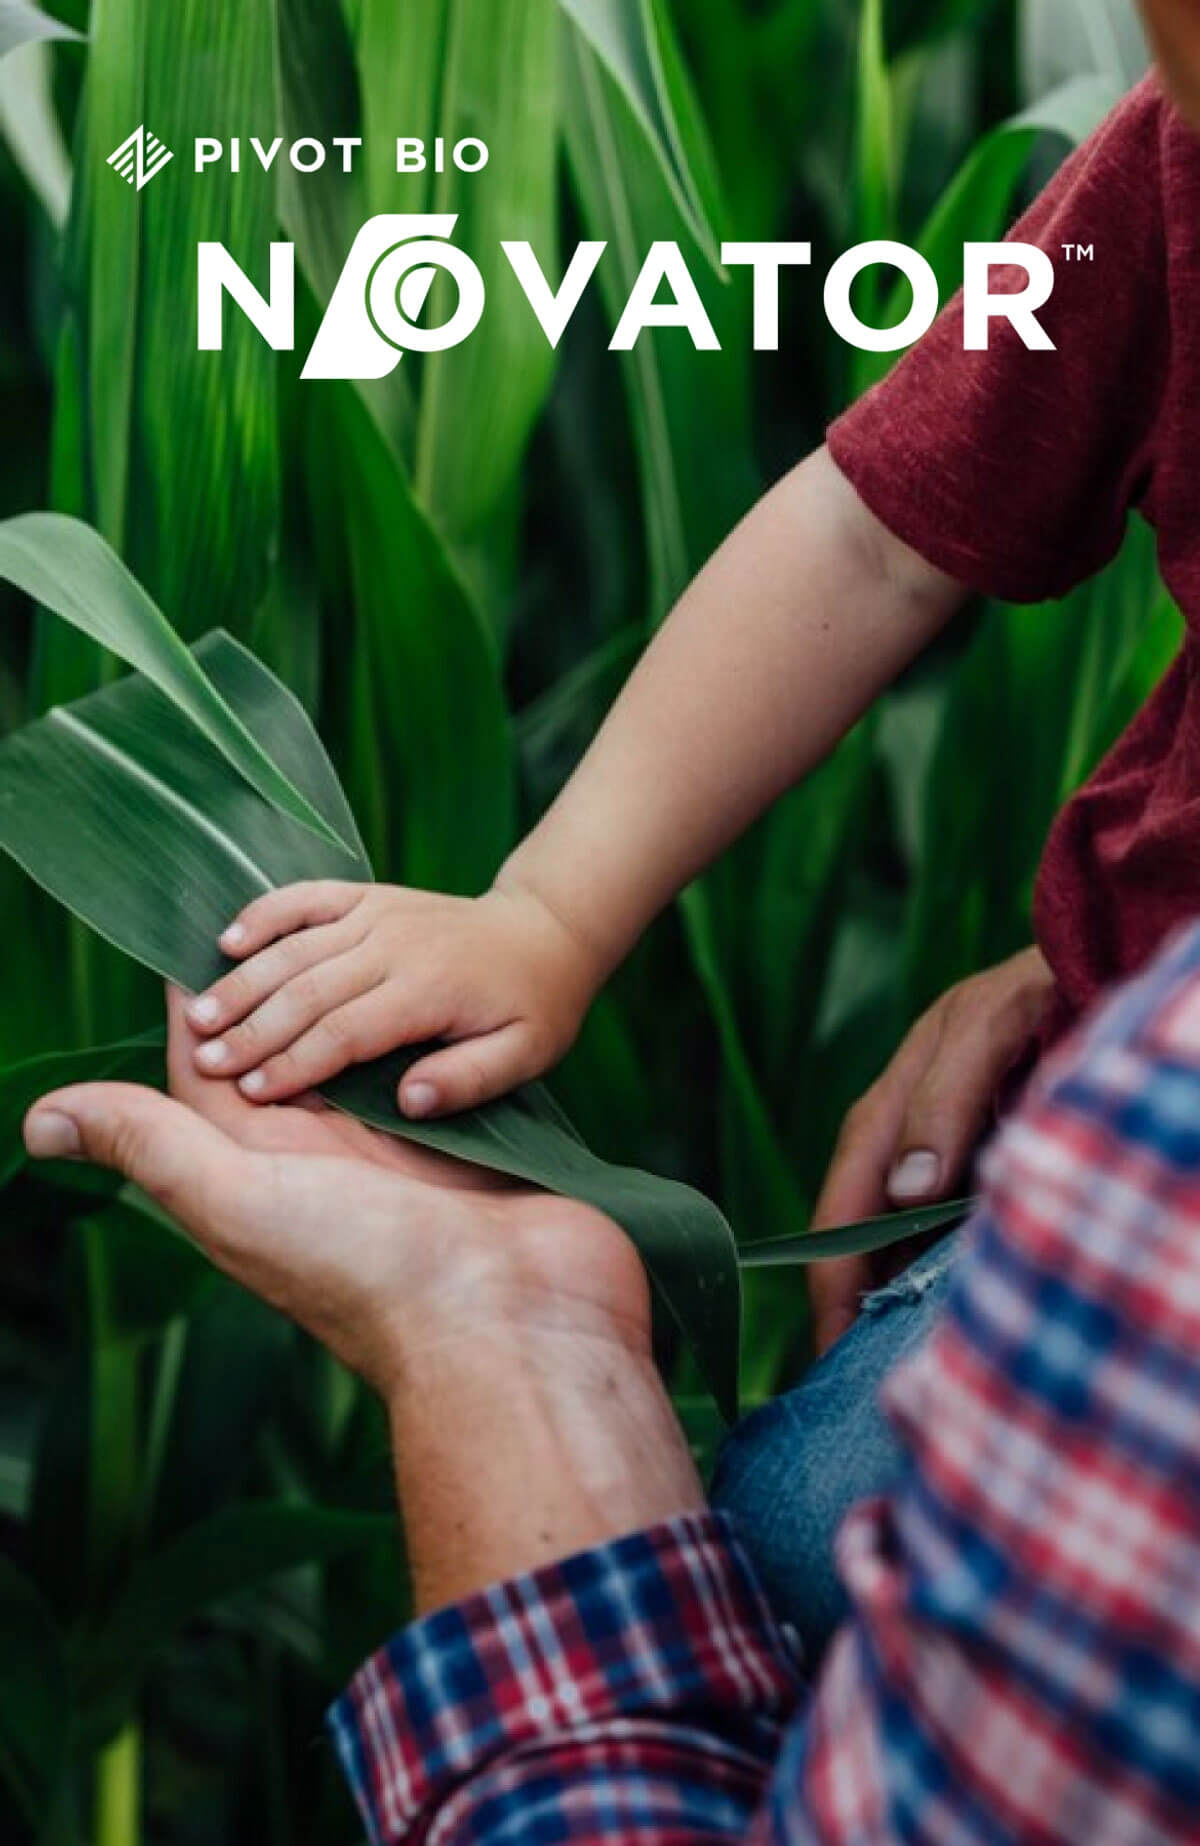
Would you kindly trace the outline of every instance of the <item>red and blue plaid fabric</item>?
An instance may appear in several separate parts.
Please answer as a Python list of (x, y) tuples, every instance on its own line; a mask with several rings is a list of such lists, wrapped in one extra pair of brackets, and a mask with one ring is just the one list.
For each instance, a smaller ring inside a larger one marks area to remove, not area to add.
[(730, 1529), (714, 1515), (685, 1516), (480, 1594), (411, 1626), (363, 1668), (330, 1716), (335, 1738), (373, 1839), (513, 1846), (668, 1846), (725, 1841), (993, 1846), (1012, 1841), (1102, 1846), (1200, 1840), (1200, 928), (1190, 930), (1051, 1064), (984, 1163), (984, 1197), (945, 1312), (919, 1353), (892, 1375), (885, 1398), (908, 1458), (900, 1489), (851, 1513), (839, 1539), (839, 1562), (853, 1608), (810, 1692)]

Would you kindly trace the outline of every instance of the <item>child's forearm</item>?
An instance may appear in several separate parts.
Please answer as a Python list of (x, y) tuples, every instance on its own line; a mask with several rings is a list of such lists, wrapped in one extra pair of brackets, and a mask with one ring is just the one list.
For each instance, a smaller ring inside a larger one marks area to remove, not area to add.
[(496, 883), (535, 894), (578, 939), (600, 985), (660, 909), (771, 803), (824, 757), (886, 684), (920, 651), (961, 600), (962, 589), (886, 532), (821, 449), (785, 478), (751, 511), (690, 586), (638, 665), (588, 753), (550, 811), (506, 863)]

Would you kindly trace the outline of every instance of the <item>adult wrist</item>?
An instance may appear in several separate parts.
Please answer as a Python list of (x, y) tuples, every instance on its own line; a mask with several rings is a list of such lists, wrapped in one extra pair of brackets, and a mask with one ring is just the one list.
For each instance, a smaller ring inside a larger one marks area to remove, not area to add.
[(688, 1449), (652, 1359), (619, 1325), (594, 1318), (576, 1328), (565, 1300), (558, 1315), (532, 1322), (512, 1319), (412, 1357), (386, 1399), (417, 1610), (424, 1611), (461, 1598), (480, 1588), (704, 1504), (702, 1492)]

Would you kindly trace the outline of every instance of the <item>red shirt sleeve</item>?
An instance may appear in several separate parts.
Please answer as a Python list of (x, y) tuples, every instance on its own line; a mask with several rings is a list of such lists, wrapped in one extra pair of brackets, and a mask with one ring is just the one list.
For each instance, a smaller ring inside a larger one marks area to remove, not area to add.
[[(1168, 105), (1154, 75), (1138, 86), (1062, 167), (1010, 236), (1043, 249), (1055, 264), (1055, 290), (1038, 315), (1056, 350), (1029, 351), (1008, 321), (992, 318), (988, 352), (964, 352), (961, 295), (890, 373), (831, 426), (827, 440), (833, 459), (877, 518), (919, 554), (972, 590), (1021, 602), (1059, 596), (1106, 563), (1119, 548), (1128, 512), (1145, 493), (1151, 471), (1154, 427), (1168, 364), (1170, 323), (1161, 183), (1161, 137)], [(992, 292), (1025, 288), (1028, 274), (1016, 267), (991, 270)], [(1093, 260), (1065, 260), (1065, 244), (1093, 246)]]

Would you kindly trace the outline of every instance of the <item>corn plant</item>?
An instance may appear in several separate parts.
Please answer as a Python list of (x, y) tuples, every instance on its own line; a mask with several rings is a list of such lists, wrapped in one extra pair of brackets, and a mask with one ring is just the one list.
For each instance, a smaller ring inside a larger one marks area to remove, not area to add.
[[(784, 284), (781, 353), (752, 355), (747, 280), (714, 261), (721, 238), (811, 237), (815, 264), (868, 235), (915, 243), (950, 289), (963, 239), (998, 236), (1029, 188), (1137, 74), (1140, 47), (1109, 0), (514, 0), (65, 0), (0, 4), (1, 387), (8, 435), (0, 496), (0, 798), (7, 978), (0, 990), (0, 1174), (6, 1259), (0, 1289), (0, 1835), (24, 1842), (338, 1842), (354, 1827), (317, 1733), (321, 1703), (405, 1614), (384, 1428), (366, 1394), (267, 1310), (212, 1273), (142, 1197), (87, 1169), (27, 1170), (18, 1143), (22, 1110), (41, 1089), (86, 1073), (160, 1079), (160, 973), (198, 982), (236, 890), (211, 858), (192, 936), (170, 890), (181, 830), (134, 836), (86, 745), (158, 712), (158, 770), (205, 811), (236, 817), (241, 849), (272, 883), (322, 863), (462, 893), (479, 889), (564, 780), (640, 647), (686, 581), (774, 472), (816, 443), (828, 418), (880, 373), (829, 335), (811, 273)], [(806, 1357), (803, 1271), (794, 1256), (839, 1118), (936, 991), (1028, 940), (1030, 883), (1049, 818), (1147, 692), (1179, 635), (1141, 529), (1102, 577), (1051, 610), (980, 606), (653, 931), (612, 984), (550, 1088), (501, 1119), (514, 1171), (597, 1195), (640, 1239), (667, 1301), (660, 1350), (699, 1446), (714, 1434), (708, 1385), (733, 1402), (737, 1241), (742, 1247), (741, 1401), (752, 1402), (794, 1378)], [(221, 355), (195, 350), (195, 247), (218, 239), (264, 288), (271, 241), (296, 245), (301, 336), (322, 314), (358, 227), (371, 213), (451, 211), (488, 284), (488, 319), (471, 340), (368, 386), (308, 381), (231, 312)], [(177, 151), (202, 136), (363, 136), (365, 157), (352, 173), (166, 168), (141, 192), (120, 183), (107, 158), (141, 121)], [(722, 345), (700, 354), (680, 330), (650, 331), (618, 358), (606, 343), (649, 243), (667, 237), (684, 251)], [(550, 348), (497, 255), (501, 239), (529, 239), (549, 275), (579, 235), (607, 242), (593, 287), (558, 349)], [(396, 174), (394, 136), (479, 135), (493, 151), (484, 173)], [(396, 1127), (378, 1072), (350, 1105)], [(462, 1123), (440, 1131), (468, 1158), (503, 1158)], [(900, 318), (906, 302), (880, 284), (876, 312)]]

